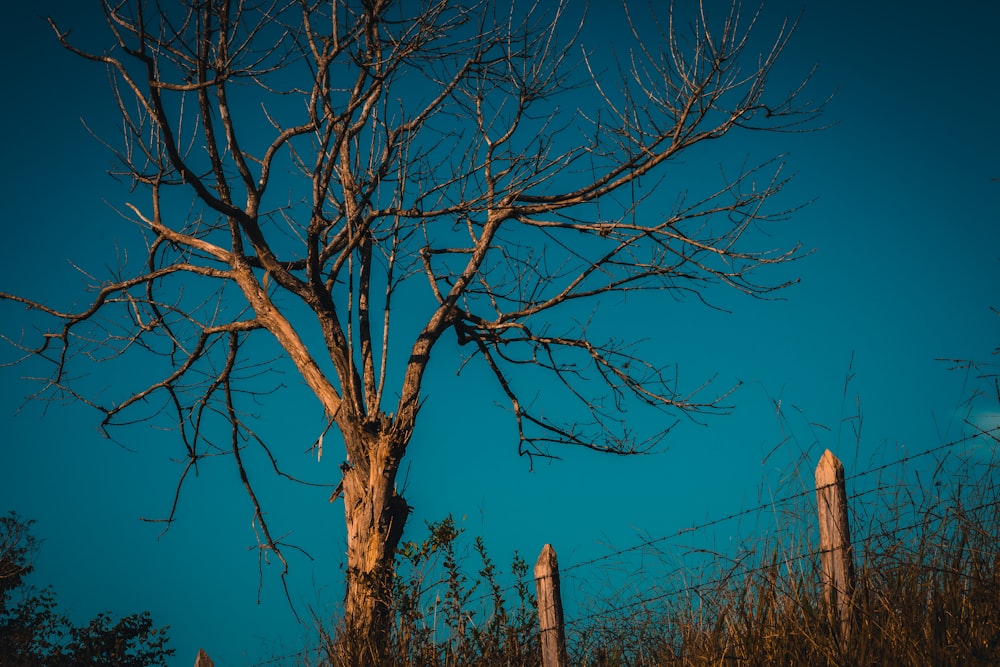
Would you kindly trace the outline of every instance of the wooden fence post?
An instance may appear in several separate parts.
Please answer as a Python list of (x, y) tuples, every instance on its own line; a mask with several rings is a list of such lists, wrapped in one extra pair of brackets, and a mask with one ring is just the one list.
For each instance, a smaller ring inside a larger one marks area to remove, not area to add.
[(208, 655), (203, 649), (199, 648), (198, 654), (195, 663), (195, 667), (214, 667), (214, 663)]
[(815, 472), (820, 539), (821, 577), (824, 588), (824, 599), (835, 628), (839, 625), (841, 641), (848, 642), (851, 625), (851, 610), (854, 585), (853, 555), (850, 536), (845, 478), (843, 464), (827, 449), (820, 460)]
[(540, 633), (543, 667), (564, 667), (567, 663), (563, 613), (561, 601), (558, 566), (556, 552), (550, 544), (545, 544), (534, 567), (534, 571), (540, 627)]

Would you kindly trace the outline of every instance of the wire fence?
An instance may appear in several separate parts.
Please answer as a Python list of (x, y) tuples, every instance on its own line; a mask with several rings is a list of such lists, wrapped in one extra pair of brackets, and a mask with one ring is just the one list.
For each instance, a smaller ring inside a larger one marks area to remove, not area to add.
[[(606, 570), (625, 570), (620, 565), (637, 554), (654, 553), (662, 558), (656, 568), (642, 567), (641, 576), (655, 577), (655, 583), (644, 579), (639, 586), (623, 584), (621, 593), (600, 598), (586, 610), (566, 614), (565, 628), (580, 635), (608, 619), (620, 618), (683, 598), (698, 600), (714, 595), (725, 586), (760, 576), (774, 577), (776, 569), (816, 572), (822, 551), (817, 544), (813, 522), (817, 489), (813, 486), (658, 536), (646, 537), (626, 547), (559, 567), (559, 576), (584, 588)], [(959, 504), (941, 505), (941, 513), (959, 511), (971, 517), (990, 512), (1000, 517), (1000, 487), (992, 477), (1000, 468), (995, 447), (984, 461), (980, 478), (970, 485), (986, 494), (976, 504), (962, 505), (961, 491), (950, 487), (948, 475), (957, 471), (959, 480), (970, 474), (965, 448), (977, 445), (983, 437), (1000, 444), (1000, 427), (971, 433), (932, 447), (900, 455), (866, 469), (845, 474), (845, 482), (858, 489), (851, 492), (852, 544), (856, 555), (891, 550), (935, 520), (935, 504), (950, 493)], [(674, 549), (680, 540), (696, 534), (708, 534), (726, 524), (754, 517), (779, 515), (796, 519), (777, 523), (777, 532), (764, 536), (747, 535), (734, 552), (693, 546)], [(471, 614), (490, 614), (490, 602), (519, 591), (516, 583), (465, 598)], [(902, 468), (919, 461), (934, 458), (929, 480), (906, 481)], [(318, 655), (314, 648), (256, 663), (273, 666)], [(695, 557), (698, 563), (667, 562), (667, 555), (679, 561), (676, 551)], [(427, 590), (447, 584), (443, 578), (430, 583)], [(767, 546), (772, 547), (781, 542), (780, 559)], [(928, 562), (927, 571), (948, 569)], [(950, 457), (956, 461), (951, 469), (945, 464)], [(884, 483), (888, 473), (892, 473), (890, 483)], [(904, 519), (908, 511), (914, 516)]]
[[(852, 493), (850, 499), (853, 522), (851, 543), (858, 557), (902, 543), (917, 531), (925, 530), (933, 516), (932, 504), (951, 491), (959, 504), (946, 506), (941, 512), (960, 512), (969, 516), (1000, 512), (1000, 489), (995, 485), (1000, 479), (989, 479), (999, 471), (995, 452), (982, 467), (982, 477), (974, 487), (991, 497), (970, 506), (962, 506), (960, 492), (950, 487), (945, 478), (951, 470), (944, 465), (944, 459), (963, 446), (975, 444), (984, 437), (1000, 443), (1000, 427), (978, 431), (926, 449), (901, 455), (891, 460), (845, 476), (845, 481), (853, 485), (926, 458), (937, 457), (928, 488), (903, 481), (903, 473), (895, 473), (892, 486), (878, 483), (869, 488)], [(688, 535), (703, 532), (742, 518), (781, 513), (801, 519), (797, 524), (784, 526), (785, 535), (797, 538), (797, 544), (783, 546), (779, 566), (786, 570), (799, 566), (817, 569), (822, 550), (808, 534), (816, 534), (811, 522), (816, 510), (814, 502), (817, 489), (808, 488), (656, 537), (644, 539), (630, 546), (559, 568), (561, 576), (576, 574), (578, 580), (587, 581), (585, 574), (636, 552), (664, 552), (666, 546)], [(683, 574), (682, 583), (665, 590), (656, 590), (644, 595), (631, 588), (626, 602), (602, 604), (597, 610), (572, 615), (565, 623), (567, 628), (584, 632), (600, 620), (651, 608), (658, 604), (683, 596), (695, 598), (715, 594), (727, 583), (774, 572), (774, 553), (750, 544), (746, 549), (732, 555), (712, 550), (695, 550), (709, 558), (705, 570), (720, 572), (717, 576), (687, 583), (696, 573), (696, 569), (683, 565), (665, 569), (664, 579)], [(911, 521), (901, 520), (905, 510), (915, 513)], [(940, 567), (927, 564), (927, 570), (942, 571)], [(956, 467), (968, 466), (968, 460), (962, 459)]]

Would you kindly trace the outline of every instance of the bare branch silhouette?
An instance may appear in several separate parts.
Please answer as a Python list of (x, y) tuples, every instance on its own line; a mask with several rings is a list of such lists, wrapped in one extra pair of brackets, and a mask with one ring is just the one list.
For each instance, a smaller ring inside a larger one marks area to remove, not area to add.
[[(143, 267), (122, 265), (79, 311), (61, 311), (13, 293), (0, 296), (53, 318), (52, 328), (24, 351), (52, 362), (52, 374), (42, 393), (82, 399), (102, 412), (104, 428), (171, 413), (188, 460), (176, 492), (202, 457), (231, 454), (253, 505), (261, 546), (283, 559), (240, 457), (248, 442), (264, 447), (272, 464), (302, 449), (266, 444), (254, 434), (240, 401), (268, 402), (259, 339), (275, 343), (316, 397), (345, 447), (342, 486), (348, 533), (347, 626), (375, 635), (386, 630), (387, 589), (394, 553), (410, 508), (396, 490), (395, 479), (418, 417), (430, 355), (446, 337), (491, 371), (516, 420), (521, 454), (554, 457), (556, 446), (573, 445), (622, 455), (648, 451), (664, 433), (637, 433), (623, 416), (626, 405), (640, 405), (667, 413), (665, 432), (681, 416), (724, 411), (730, 388), (715, 390), (709, 381), (684, 390), (674, 367), (643, 358), (632, 333), (596, 334), (603, 304), (641, 291), (704, 298), (704, 289), (719, 283), (753, 296), (766, 296), (790, 283), (771, 283), (757, 271), (798, 258), (800, 248), (760, 248), (758, 228), (790, 214), (767, 205), (787, 182), (780, 159), (748, 165), (711, 187), (685, 190), (677, 158), (736, 131), (799, 131), (816, 118), (821, 107), (800, 100), (801, 86), (775, 99), (767, 84), (792, 31), (788, 24), (756, 51), (756, 16), (734, 7), (717, 23), (706, 8), (682, 18), (674, 8), (657, 24), (659, 39), (648, 39), (649, 17), (629, 17), (635, 40), (627, 54), (612, 61), (582, 41), (583, 25), (570, 18), (569, 3), (513, 7), (486, 0), (462, 7), (447, 0), (354, 2), (192, 0), (170, 4), (104, 0), (112, 44), (105, 52), (85, 52), (53, 21), (62, 46), (109, 69), (122, 121), (122, 138), (106, 141), (140, 198), (124, 206), (148, 239)], [(152, 374), (115, 403), (101, 402), (76, 386), (73, 359), (143, 359), (136, 372)], [(208, 422), (229, 424), (229, 442), (213, 440)]]

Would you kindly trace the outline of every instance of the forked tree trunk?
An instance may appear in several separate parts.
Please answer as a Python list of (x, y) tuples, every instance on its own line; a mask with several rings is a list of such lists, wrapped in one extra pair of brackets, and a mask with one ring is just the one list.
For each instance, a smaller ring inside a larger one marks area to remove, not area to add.
[(366, 433), (364, 447), (349, 447), (349, 451), (363, 451), (367, 453), (366, 459), (351, 461), (344, 471), (343, 488), (347, 534), (347, 586), (344, 611), (345, 648), (356, 658), (361, 648), (370, 659), (381, 653), (389, 637), (391, 618), (391, 598), (395, 553), (410, 509), (394, 487), (404, 444), (393, 442), (387, 423), (376, 433)]

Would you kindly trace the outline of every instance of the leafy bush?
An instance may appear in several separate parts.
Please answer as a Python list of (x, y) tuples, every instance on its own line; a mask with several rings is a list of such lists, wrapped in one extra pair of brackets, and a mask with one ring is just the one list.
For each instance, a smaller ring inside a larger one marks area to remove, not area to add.
[[(329, 665), (345, 666), (344, 655), (365, 655), (365, 665), (419, 666), (434, 667), (449, 665), (478, 666), (511, 665), (539, 665), (539, 649), (535, 598), (532, 593), (534, 582), (529, 577), (529, 566), (518, 554), (514, 555), (510, 569), (513, 584), (505, 588), (500, 581), (501, 574), (479, 537), (473, 541), (479, 569), (473, 574), (468, 573), (463, 565), (465, 558), (457, 553), (461, 531), (450, 517), (428, 525), (427, 539), (402, 543), (398, 551), (399, 564), (393, 589), (394, 621), (390, 646), (365, 646), (365, 639), (321, 632), (324, 652)], [(358, 651), (358, 642), (364, 650)]]

